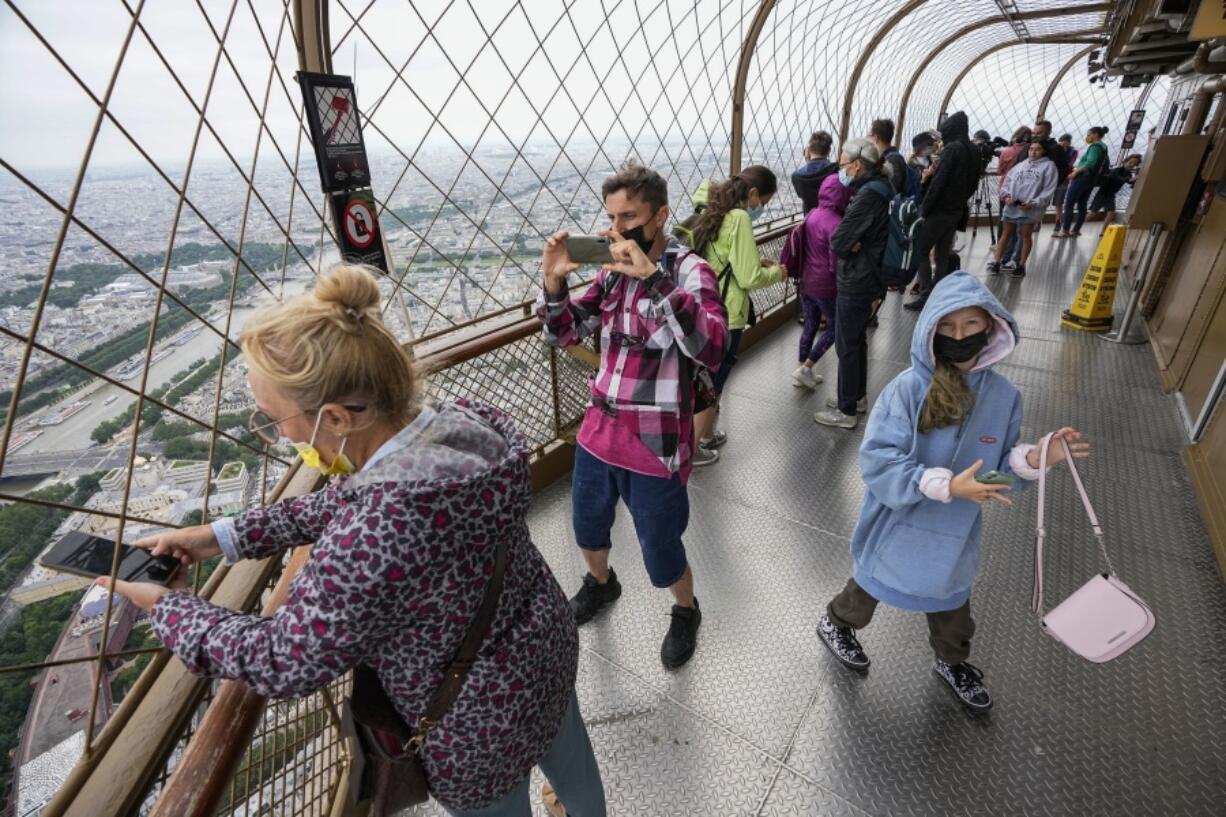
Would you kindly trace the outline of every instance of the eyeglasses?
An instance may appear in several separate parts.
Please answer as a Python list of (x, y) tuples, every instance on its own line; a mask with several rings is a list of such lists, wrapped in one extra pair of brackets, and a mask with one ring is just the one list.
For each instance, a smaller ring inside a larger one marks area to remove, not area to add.
[[(307, 410), (275, 420), (263, 410), (257, 409), (252, 411), (249, 418), (248, 427), (252, 434), (256, 436), (259, 440), (267, 445), (274, 445), (281, 439), (277, 429), (278, 424), (307, 414), (314, 413), (318, 410)], [(365, 410), (365, 406), (342, 405), (344, 408), (352, 412), (359, 413)]]

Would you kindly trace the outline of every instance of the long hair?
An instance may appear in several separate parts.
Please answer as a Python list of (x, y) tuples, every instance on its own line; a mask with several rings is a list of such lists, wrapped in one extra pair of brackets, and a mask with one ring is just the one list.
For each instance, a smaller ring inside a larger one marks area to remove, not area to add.
[(691, 248), (703, 256), (709, 244), (717, 238), (727, 213), (744, 205), (751, 189), (756, 189), (761, 197), (772, 196), (777, 190), (777, 180), (775, 174), (765, 166), (755, 165), (746, 168), (736, 175), (721, 183), (712, 185), (708, 193), (707, 205), (702, 211), (689, 219), (678, 230), (679, 235), (682, 228), (688, 231), (692, 237)]
[(974, 405), (975, 395), (967, 383), (963, 371), (949, 361), (937, 357), (932, 378), (920, 414), (918, 429), (922, 434), (947, 426), (959, 424), (968, 417)]

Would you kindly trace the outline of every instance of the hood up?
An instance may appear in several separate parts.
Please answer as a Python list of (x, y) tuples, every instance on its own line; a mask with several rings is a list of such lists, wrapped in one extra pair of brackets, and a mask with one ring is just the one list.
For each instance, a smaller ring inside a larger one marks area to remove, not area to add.
[(945, 145), (957, 140), (969, 139), (969, 121), (964, 111), (958, 111), (948, 116), (938, 128)]
[(933, 340), (938, 323), (943, 316), (960, 309), (975, 306), (982, 308), (992, 316), (995, 322), (988, 345), (980, 355), (972, 371), (978, 371), (987, 368), (1008, 356), (1020, 341), (1020, 334), (1014, 318), (982, 283), (969, 273), (958, 271), (949, 274), (935, 286), (916, 324), (911, 347), (912, 367), (930, 380), (934, 367)]
[(819, 209), (830, 210), (842, 215), (855, 192), (852, 188), (843, 184), (837, 174), (832, 174), (823, 181), (820, 190)]

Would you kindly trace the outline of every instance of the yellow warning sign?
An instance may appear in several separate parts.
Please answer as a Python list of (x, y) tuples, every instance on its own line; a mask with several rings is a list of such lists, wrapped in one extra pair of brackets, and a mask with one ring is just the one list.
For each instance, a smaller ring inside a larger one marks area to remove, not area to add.
[(1124, 242), (1126, 227), (1114, 225), (1108, 227), (1083, 278), (1080, 288), (1070, 308), (1063, 313), (1061, 324), (1090, 332), (1105, 333), (1112, 329), (1112, 308)]

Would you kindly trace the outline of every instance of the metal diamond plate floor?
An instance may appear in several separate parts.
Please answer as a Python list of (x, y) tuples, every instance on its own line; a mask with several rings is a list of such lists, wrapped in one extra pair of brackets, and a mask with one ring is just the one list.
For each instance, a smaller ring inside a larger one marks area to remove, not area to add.
[[(933, 674), (923, 617), (884, 607), (860, 637), (875, 663), (865, 678), (839, 668), (814, 638), (814, 621), (850, 573), (848, 546), (863, 491), (855, 454), (862, 433), (816, 427), (811, 415), (834, 390), (834, 351), (818, 365), (827, 382), (813, 394), (791, 386), (799, 330), (791, 324), (745, 354), (730, 382), (723, 424), (730, 438), (719, 464), (694, 474), (692, 523), (686, 539), (705, 616), (697, 654), (684, 670), (666, 673), (657, 659), (670, 601), (647, 581), (627, 514), (618, 516), (612, 560), (626, 589), (618, 605), (582, 630), (579, 698), (601, 763), (612, 815), (837, 815), (885, 817), (927, 815), (1207, 817), (1226, 814), (1226, 596), (1179, 452), (1184, 438), (1175, 401), (1161, 393), (1149, 347), (1119, 347), (1058, 326), (1093, 252), (1095, 240), (1052, 242), (1049, 227), (1039, 240), (1027, 279), (989, 278), (982, 271), (989, 242), (983, 230), (962, 255), (1020, 320), (1024, 342), (1000, 370), (1023, 390), (1025, 407), (1024, 440), (1066, 423), (1084, 430), (1097, 448), (1083, 473), (1109, 535), (1117, 570), (1155, 608), (1159, 626), (1148, 640), (1114, 663), (1091, 666), (1039, 632), (1029, 611), (1035, 491), (1011, 509), (992, 507), (985, 513), (984, 558), (972, 601), (979, 627), (971, 659), (985, 671), (997, 707), (986, 717), (965, 715)], [(569, 594), (584, 571), (570, 527), (569, 484), (564, 481), (540, 494), (532, 514), (532, 534)], [(1079, 534), (1071, 546), (1057, 545), (1049, 559), (1049, 597), (1062, 598), (1099, 567), (1080, 512), (1067, 492), (1058, 490), (1049, 530)], [(892, 294), (870, 341), (870, 399), (907, 363), (914, 318)], [(434, 804), (408, 814), (443, 814)]]

